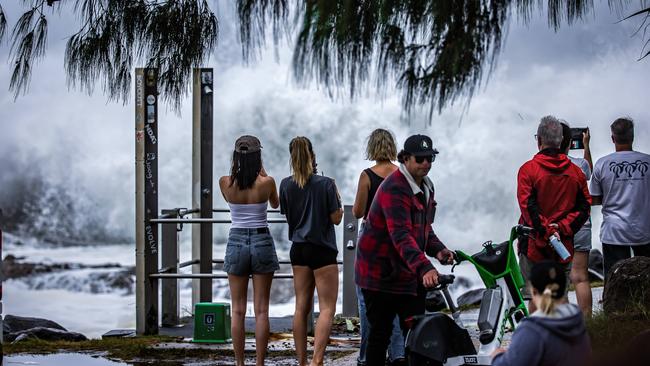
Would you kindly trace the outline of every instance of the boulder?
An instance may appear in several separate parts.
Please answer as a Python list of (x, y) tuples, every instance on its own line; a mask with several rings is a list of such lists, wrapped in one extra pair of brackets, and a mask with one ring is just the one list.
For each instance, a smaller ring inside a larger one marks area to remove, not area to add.
[(606, 280), (603, 296), (603, 309), (609, 315), (624, 314), (626, 317), (647, 314), (650, 310), (650, 257), (634, 257), (619, 262), (613, 266)]
[(603, 272), (604, 272), (603, 261), (603, 256), (601, 252), (597, 249), (592, 249), (589, 254), (589, 261), (588, 268), (589, 278), (590, 282), (599, 281), (603, 281), (604, 277)]
[[(87, 268), (96, 269), (106, 269), (121, 268), (121, 265), (116, 263), (110, 263), (94, 265), (88, 265), (77, 263), (38, 263), (26, 262), (24, 261), (25, 257), (19, 257), (9, 254), (3, 259), (2, 268), (2, 274), (4, 275), (4, 279), (13, 279), (32, 276), (36, 275), (76, 269), (83, 269)], [(134, 272), (135, 269), (127, 268), (126, 271)]]
[(48, 341), (61, 341), (78, 342), (87, 340), (87, 338), (82, 334), (74, 332), (70, 332), (54, 328), (38, 327), (3, 335), (5, 340), (11, 342), (18, 342), (29, 339), (38, 339)]
[(476, 289), (468, 291), (457, 298), (457, 304), (459, 307), (464, 306), (475, 305), (479, 305), (482, 300), (483, 294), (485, 290), (484, 288), (479, 288), (481, 289)]
[(59, 324), (53, 321), (41, 318), (25, 317), (10, 315), (6, 315), (4, 319), (3, 328), (4, 334), (15, 333), (38, 327), (48, 328), (61, 330), (64, 331), (68, 331)]

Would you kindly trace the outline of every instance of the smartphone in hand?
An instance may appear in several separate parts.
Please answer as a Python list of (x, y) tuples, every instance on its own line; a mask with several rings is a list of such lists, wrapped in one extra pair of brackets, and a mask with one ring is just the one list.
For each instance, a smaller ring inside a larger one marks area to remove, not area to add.
[(587, 132), (588, 128), (584, 127), (586, 128), (571, 128), (571, 137), (570, 150), (577, 150), (584, 149), (583, 137), (583, 133)]

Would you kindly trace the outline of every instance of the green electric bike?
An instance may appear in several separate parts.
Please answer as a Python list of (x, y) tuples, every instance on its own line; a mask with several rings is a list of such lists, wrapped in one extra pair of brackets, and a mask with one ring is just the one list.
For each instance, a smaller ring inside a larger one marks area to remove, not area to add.
[(410, 366), (443, 365), (447, 366), (458, 365), (490, 365), (493, 351), (500, 347), (507, 328), (514, 330), (528, 313), (521, 291), (525, 284), (514, 250), (514, 242), (519, 236), (531, 234), (532, 229), (519, 224), (511, 229), (509, 240), (498, 244), (489, 241), (484, 243), (481, 251), (471, 255), (459, 250), (455, 252), (455, 260), (456, 264), (468, 261), (476, 268), (486, 288), (483, 294), (477, 323), (479, 332), (478, 340), (479, 346), (475, 347), (469, 334), (461, 322), (460, 311), (449, 294), (448, 287), (455, 280), (453, 275), (440, 275), (438, 286), (428, 291), (441, 291), (452, 314), (452, 318), (440, 312), (428, 313), (413, 318), (406, 340), (406, 352)]

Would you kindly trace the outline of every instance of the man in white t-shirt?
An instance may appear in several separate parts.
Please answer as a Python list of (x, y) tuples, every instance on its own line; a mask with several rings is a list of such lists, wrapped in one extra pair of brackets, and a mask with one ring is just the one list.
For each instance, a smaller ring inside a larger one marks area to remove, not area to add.
[(604, 266), (605, 277), (616, 262), (630, 258), (632, 249), (635, 256), (650, 256), (650, 155), (632, 150), (634, 135), (634, 124), (631, 118), (618, 118), (611, 124), (612, 140), (615, 146), (615, 152), (598, 159), (593, 170), (590, 188), (593, 205), (602, 204), (603, 219), (600, 236), (603, 248)]

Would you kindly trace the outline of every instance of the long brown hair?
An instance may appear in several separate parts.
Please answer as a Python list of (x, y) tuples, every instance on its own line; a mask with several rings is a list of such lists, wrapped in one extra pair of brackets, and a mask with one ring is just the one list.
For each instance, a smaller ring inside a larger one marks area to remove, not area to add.
[(261, 151), (259, 151), (248, 153), (241, 153), (234, 150), (232, 160), (230, 176), (230, 182), (229, 186), (233, 186), (236, 182), (238, 189), (243, 190), (251, 188), (254, 185), (262, 167)]
[(311, 142), (307, 137), (299, 136), (291, 140), (289, 147), (291, 157), (290, 158), (290, 164), (293, 175), (293, 179), (300, 188), (304, 187), (311, 176), (313, 174), (317, 173), (315, 159)]

